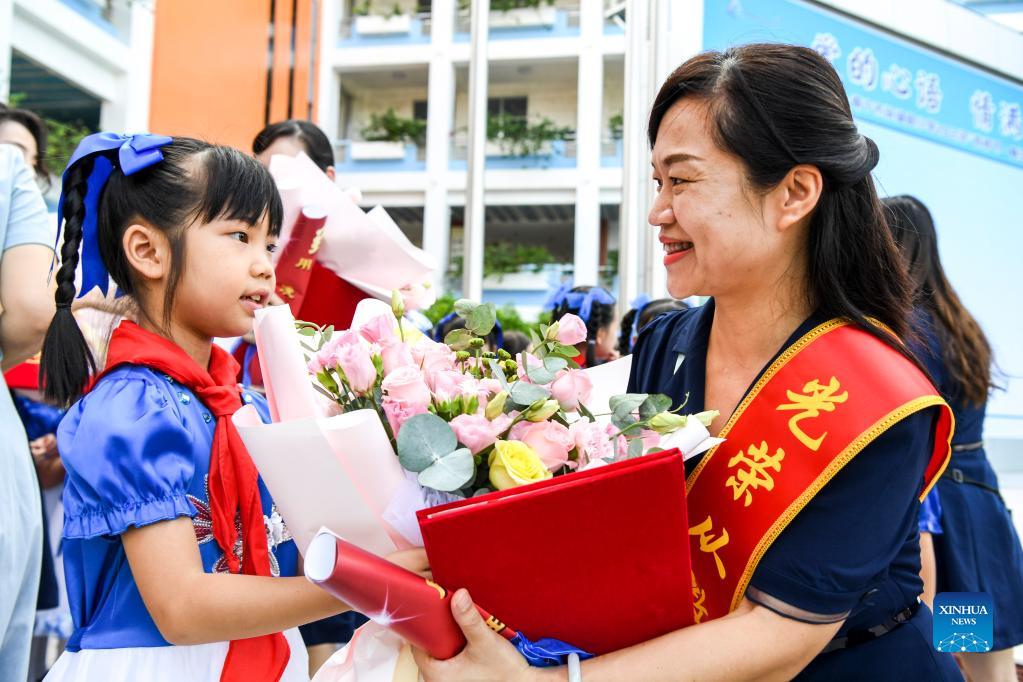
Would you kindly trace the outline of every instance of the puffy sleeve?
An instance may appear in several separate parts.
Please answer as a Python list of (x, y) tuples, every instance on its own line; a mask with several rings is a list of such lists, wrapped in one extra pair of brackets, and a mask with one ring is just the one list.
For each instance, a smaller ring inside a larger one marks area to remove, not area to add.
[(941, 526), (942, 510), (939, 494), (937, 486), (934, 486), (924, 499), (920, 507), (919, 526), (919, 531), (922, 533), (943, 534), (942, 524)]
[(195, 438), (184, 425), (177, 405), (165, 389), (146, 377), (136, 375), (124, 377), (114, 375), (104, 379), (84, 398), (72, 408), (58, 429), (58, 446), (67, 472), (64, 493), (65, 517), (64, 538), (80, 539), (120, 534), (132, 526), (137, 527), (182, 516), (193, 516), (198, 512), (186, 495), (195, 471)]
[(6, 224), (6, 232), (2, 246), (2, 251), (25, 244), (40, 244), (53, 248), (56, 240), (56, 221), (50, 219), (46, 206), (32, 173), (18, 152), (5, 149), (0, 151), (0, 186), (7, 185), (4, 197), (0, 198), (0, 220)]

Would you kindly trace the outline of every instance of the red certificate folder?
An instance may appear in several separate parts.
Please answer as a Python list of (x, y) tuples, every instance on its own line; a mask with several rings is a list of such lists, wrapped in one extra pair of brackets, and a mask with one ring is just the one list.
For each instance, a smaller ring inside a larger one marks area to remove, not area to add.
[(531, 639), (552, 637), (598, 655), (635, 644), (694, 623), (683, 458), (675, 449), (420, 511), (418, 517), (435, 581), (452, 589), (467, 587), (474, 601)]

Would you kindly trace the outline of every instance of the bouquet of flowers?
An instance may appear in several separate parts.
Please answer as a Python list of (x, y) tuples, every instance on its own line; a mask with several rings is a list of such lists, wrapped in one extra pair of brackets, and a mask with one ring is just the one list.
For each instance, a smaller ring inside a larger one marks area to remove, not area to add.
[(584, 322), (572, 314), (532, 332), (531, 348), (514, 358), (502, 349), (487, 349), (486, 338), (496, 324), (495, 306), (461, 299), (454, 306), (465, 327), (450, 332), (442, 343), (431, 340), (403, 321), (404, 307), (401, 296), (394, 294), (390, 311), (377, 315), (357, 328), (338, 333), (302, 322), (298, 327), (316, 388), (345, 411), (369, 409), (378, 413), (402, 467), (426, 490), (460, 498), (489, 493), (676, 446), (671, 437), (695, 421), (701, 444), (709, 440), (705, 428), (716, 413), (710, 412), (688, 416), (671, 409), (671, 399), (661, 394), (620, 394), (609, 399), (609, 421), (599, 420), (586, 406), (593, 387), (589, 376), (573, 361), (586, 334)]

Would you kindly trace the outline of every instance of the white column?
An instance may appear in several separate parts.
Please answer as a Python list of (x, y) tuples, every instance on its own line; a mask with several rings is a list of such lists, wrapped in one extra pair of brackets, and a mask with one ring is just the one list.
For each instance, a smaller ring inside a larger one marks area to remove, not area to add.
[(13, 0), (0, 0), (0, 101), (6, 103), (9, 98), (12, 62), (11, 28), (13, 24)]
[(130, 46), (132, 57), (131, 63), (126, 66), (128, 75), (123, 79), (127, 85), (124, 92), (125, 104), (125, 119), (124, 130), (130, 132), (149, 130), (149, 120), (151, 96), (152, 63), (154, 43), (155, 13), (155, 3), (136, 2), (129, 5), (130, 17)]
[(315, 123), (323, 130), (332, 144), (336, 143), (339, 133), (340, 80), (334, 66), (334, 56), (338, 42), (339, 18), (338, 7), (341, 3), (335, 0), (317, 0), (319, 38), (318, 42), (320, 46), (317, 66), (319, 74)]
[(648, 33), (650, 18), (650, 0), (628, 0), (626, 14), (625, 96), (623, 130), (623, 145), (624, 149), (622, 201), (620, 212), (619, 259), (620, 301), (629, 302), (641, 291), (641, 279), (646, 253), (642, 250), (641, 231), (650, 229), (646, 217), (651, 196), (648, 168), (649, 162), (645, 125), (651, 102), (649, 94), (649, 46)]
[(603, 19), (602, 4), (595, 2), (583, 2), (580, 6), (580, 23), (581, 45), (578, 64), (577, 124), (576, 139), (579, 182), (576, 192), (574, 239), (574, 284), (579, 285), (597, 285), (599, 272), (600, 216), (599, 188), (597, 180), (600, 170), (602, 120), (606, 113), (602, 111), (603, 73), (603, 57), (600, 45), (603, 33)]
[(455, 73), (451, 57), (455, 8), (455, 0), (433, 0), (431, 14), (431, 59), (429, 67), (426, 166), (428, 181), (424, 204), (423, 248), (436, 259), (438, 268), (434, 275), (434, 286), (442, 288), (449, 257), (450, 225), (450, 211), (446, 181), (449, 165), (451, 133), (454, 125)]
[(479, 302), (482, 297), (482, 284), (485, 225), (484, 178), (487, 116), (488, 72), (487, 46), (489, 27), (489, 0), (472, 0), (472, 22), (469, 77), (469, 136), (463, 258), (463, 273), (462, 296)]

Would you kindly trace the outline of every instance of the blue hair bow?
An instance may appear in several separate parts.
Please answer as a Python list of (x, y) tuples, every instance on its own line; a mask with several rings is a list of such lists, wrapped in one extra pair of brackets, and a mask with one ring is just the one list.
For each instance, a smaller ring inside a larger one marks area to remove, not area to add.
[(635, 310), (635, 315), (633, 319), (633, 325), (629, 340), (629, 348), (630, 352), (634, 346), (639, 334), (639, 321), (645, 307), (652, 301), (648, 294), (642, 293), (631, 301), (631, 308)]
[(571, 281), (569, 281), (564, 283), (548, 297), (543, 306), (545, 310), (554, 310), (564, 302), (571, 292), (573, 286)]
[(608, 305), (614, 305), (617, 301), (608, 291), (601, 287), (592, 287), (588, 292), (572, 292), (573, 286), (571, 282), (566, 282), (549, 297), (544, 305), (544, 309), (553, 310), (564, 304), (570, 311), (577, 311), (577, 315), (586, 322), (591, 318), (593, 302)]
[(588, 292), (576, 294), (583, 297), (579, 308), (578, 317), (588, 323), (592, 313), (593, 304), (596, 303), (613, 306), (616, 302), (615, 298), (607, 291), (601, 287), (593, 287)]
[(93, 168), (88, 178), (86, 195), (84, 200), (85, 212), (82, 228), (81, 257), (82, 267), (82, 285), (79, 298), (98, 286), (105, 296), (108, 289), (109, 275), (102, 261), (98, 239), (98, 223), (97, 206), (103, 189), (115, 166), (109, 152), (117, 150), (116, 161), (123, 174), (127, 176), (160, 162), (164, 157), (159, 148), (173, 142), (171, 137), (144, 133), (128, 136), (107, 132), (102, 132), (87, 136), (80, 142), (70, 160), (62, 178), (63, 184), (58, 206), (58, 250), (63, 216), (63, 208), (68, 176), (77, 163), (89, 157), (95, 157)]

